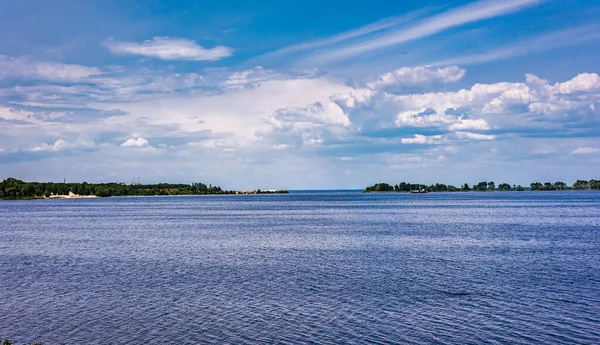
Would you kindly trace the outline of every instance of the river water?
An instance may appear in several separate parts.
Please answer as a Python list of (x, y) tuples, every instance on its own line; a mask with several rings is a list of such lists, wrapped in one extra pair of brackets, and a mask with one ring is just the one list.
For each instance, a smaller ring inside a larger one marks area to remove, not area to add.
[(40, 341), (46, 344), (385, 344), (600, 344), (600, 192), (542, 192), (395, 194), (365, 194), (358, 192), (293, 192), (287, 195), (244, 195), (176, 197), (145, 197), (57, 200), (0, 201), (0, 336), (22, 343)]

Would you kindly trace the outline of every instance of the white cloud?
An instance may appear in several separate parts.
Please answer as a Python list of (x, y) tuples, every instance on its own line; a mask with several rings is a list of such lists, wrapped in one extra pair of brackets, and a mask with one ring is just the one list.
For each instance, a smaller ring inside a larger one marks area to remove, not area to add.
[(459, 139), (463, 140), (467, 139), (468, 140), (495, 140), (497, 136), (493, 135), (487, 135), (475, 133), (467, 132), (455, 132), (455, 136)]
[[(152, 172), (152, 177), (187, 180), (201, 175), (204, 182), (235, 181), (240, 184), (267, 179), (287, 181), (279, 185), (290, 189), (296, 180), (302, 180), (301, 186), (324, 186), (326, 181), (333, 181), (335, 186), (361, 186), (364, 180), (341, 180), (344, 171), (352, 171), (352, 176), (378, 178), (367, 171), (383, 171), (402, 170), (408, 174), (414, 167), (459, 167), (454, 172), (483, 170), (494, 174), (500, 165), (489, 157), (506, 164), (529, 164), (521, 159), (523, 154), (533, 161), (553, 155), (531, 155), (538, 148), (545, 148), (553, 135), (562, 138), (553, 140), (557, 152), (596, 147), (592, 130), (598, 127), (600, 92), (596, 86), (597, 74), (585, 74), (555, 84), (528, 74), (524, 82), (481, 84), (446, 92), (422, 92), (417, 89), (405, 94), (391, 94), (385, 86), (370, 88), (352, 88), (326, 74), (285, 74), (258, 67), (233, 73), (220, 70), (216, 75), (164, 74), (165, 89), (161, 89), (159, 73), (150, 76), (126, 75), (98, 77), (111, 91), (100, 98), (92, 98), (105, 90), (69, 90), (74, 98), (64, 97), (65, 88), (50, 84), (47, 89), (18, 89), (22, 93), (40, 93), (40, 97), (20, 108), (0, 107), (0, 148), (34, 147), (39, 153), (30, 156), (34, 159), (51, 159), (55, 156), (66, 158), (82, 146), (76, 138), (83, 133), (98, 144), (79, 156), (82, 164), (75, 168), (84, 176), (94, 170), (137, 176), (157, 161), (167, 161), (182, 174), (172, 177), (166, 169)], [(120, 115), (95, 118), (95, 113), (82, 116), (82, 121), (58, 122), (62, 112), (77, 115), (94, 108), (101, 112), (117, 109)], [(556, 159), (571, 159), (575, 165), (598, 160), (590, 153), (584, 160), (571, 155), (554, 155)], [(190, 92), (203, 85), (218, 87), (218, 93)], [(389, 160), (377, 161), (372, 155), (398, 153)], [(149, 97), (135, 97), (137, 88), (152, 90)], [(208, 168), (199, 162), (218, 161), (218, 166)], [(154, 80), (156, 85), (144, 88), (144, 80)], [(60, 100), (62, 109), (52, 109), (54, 100)], [(434, 77), (441, 83), (445, 80), (442, 72)], [(494, 129), (494, 134), (481, 132)], [(17, 121), (32, 121), (28, 125)], [(2, 157), (6, 161), (6, 150)]]
[(451, 123), (455, 119), (451, 116), (448, 116), (443, 113), (439, 113), (435, 110), (431, 108), (422, 108), (418, 110), (403, 111), (399, 113), (396, 118), (395, 123), (398, 127), (406, 126), (425, 127), (439, 126), (445, 124)]
[(12, 88), (0, 89), (0, 96), (24, 98), (28, 99), (18, 103), (42, 107), (56, 107), (67, 108), (80, 107), (87, 102), (114, 103), (151, 101), (168, 97), (180, 97), (186, 94), (193, 94), (194, 98), (213, 96), (240, 89), (247, 89), (259, 87), (265, 82), (272, 81), (286, 81), (315, 79), (319, 77), (319, 72), (315, 69), (308, 69), (284, 73), (262, 68), (258, 66), (247, 70), (229, 72), (221, 69), (213, 69), (204, 74), (192, 73), (175, 73), (168, 71), (152, 71), (146, 69), (122, 73), (97, 76), (92, 79), (84, 79), (85, 83), (74, 83), (70, 85), (46, 85), (16, 86)]
[(53, 80), (57, 81), (66, 80), (77, 80), (103, 73), (97, 67), (89, 67), (73, 64), (66, 64), (33, 60), (26, 58), (9, 57), (4, 55), (0, 55), (0, 78), (21, 78), (30, 79)]
[(236, 72), (231, 73), (228, 77), (223, 83), (225, 87), (235, 88), (238, 87), (253, 87), (259, 85), (258, 83), (269, 80), (279, 79), (281, 77), (272, 71), (265, 69), (259, 65), (254, 68), (242, 71)]
[(390, 86), (405, 86), (424, 85), (436, 83), (441, 83), (443, 84), (456, 82), (460, 80), (465, 76), (466, 72), (465, 70), (456, 66), (451, 66), (443, 68), (435, 68), (424, 66), (420, 67), (403, 67), (392, 72), (383, 74), (374, 82), (367, 83), (367, 87), (370, 89), (381, 89)]
[(95, 143), (90, 141), (84, 141), (80, 140), (72, 142), (62, 139), (58, 139), (52, 144), (43, 143), (31, 149), (27, 150), (33, 152), (42, 152), (44, 151), (49, 152), (53, 152), (62, 151), (67, 149), (84, 148), (90, 148), (95, 146)]
[(144, 147), (148, 146), (149, 142), (145, 139), (140, 137), (141, 138), (133, 139), (129, 139), (121, 144), (120, 146), (123, 147)]
[(105, 46), (114, 53), (118, 54), (133, 55), (139, 55), (166, 60), (212, 61), (219, 60), (232, 55), (233, 51), (230, 47), (220, 46), (208, 49), (198, 45), (195, 41), (183, 38), (155, 37), (151, 40), (147, 40), (141, 43), (133, 42), (121, 42), (110, 39), (105, 42)]
[[(134, 82), (118, 80), (108, 80), (102, 85), (112, 85), (115, 91), (82, 108), (69, 108), (70, 98), (63, 98), (66, 87), (49, 85), (33, 105), (47, 105), (44, 110), (28, 108), (16, 109), (0, 108), (0, 118), (6, 119), (2, 126), (45, 128), (50, 137), (59, 135), (68, 140), (75, 133), (90, 133), (90, 138), (102, 144), (105, 140), (96, 138), (97, 133), (108, 132), (135, 135), (132, 140), (138, 145), (145, 145), (137, 140), (149, 135), (154, 138), (174, 138), (178, 141), (210, 143), (208, 137), (217, 140), (213, 148), (218, 150), (265, 146), (294, 148), (324, 146), (333, 142), (354, 142), (358, 135), (401, 128), (406, 143), (419, 140), (408, 136), (422, 133), (424, 127), (440, 133), (449, 132), (443, 140), (491, 140), (495, 136), (485, 136), (477, 132), (493, 129), (499, 133), (537, 133), (549, 130), (558, 131), (567, 123), (570, 127), (584, 130), (597, 123), (597, 108), (595, 104), (600, 102), (597, 74), (582, 74), (570, 80), (553, 84), (529, 74), (524, 83), (475, 84), (471, 88), (448, 92), (418, 92), (399, 95), (387, 92), (386, 88), (351, 88), (325, 76), (282, 74), (259, 67), (251, 69), (221, 75), (221, 81), (206, 75), (165, 75), (165, 80), (174, 82), (164, 90), (160, 90), (160, 78), (155, 77), (157, 89), (150, 97), (134, 98), (135, 92), (123, 89), (143, 87), (143, 78)], [(455, 67), (448, 69), (401, 68), (405, 73), (391, 72), (400, 79), (418, 83), (425, 80), (447, 81), (464, 75), (464, 70)], [(103, 116), (100, 122), (93, 113), (83, 117), (81, 123), (71, 123), (67, 129), (57, 120), (65, 116), (77, 119), (79, 112), (92, 110)], [(168, 89), (194, 89), (200, 85), (218, 85), (220, 92), (171, 93)], [(24, 140), (6, 137), (0, 145), (18, 140), (18, 147), (36, 146)], [(57, 98), (64, 109), (52, 110), (51, 104)], [(18, 88), (20, 93), (36, 95), (35, 89)], [(74, 95), (87, 94), (79, 90), (66, 90)], [(99, 92), (93, 92), (90, 97), (98, 96)], [(123, 147), (135, 144), (124, 142)], [(247, 87), (260, 83), (260, 87)], [(108, 142), (114, 145), (114, 137)], [(160, 139), (155, 146), (164, 143)]]
[(265, 125), (261, 129), (257, 131), (257, 136), (263, 139), (271, 141), (274, 145), (278, 146), (285, 145), (285, 147), (318, 146), (333, 138), (342, 137), (347, 133), (347, 128), (351, 123), (340, 107), (329, 101), (324, 104), (320, 102), (304, 107), (289, 107), (276, 110), (273, 114), (265, 120)]
[[(334, 82), (325, 77), (317, 78), (269, 79), (262, 81), (260, 87), (250, 88), (229, 88), (218, 94), (212, 95), (193, 94), (167, 97), (155, 97), (154, 99), (124, 104), (110, 104), (110, 108), (118, 107), (131, 115), (119, 121), (128, 121), (132, 118), (145, 117), (146, 121), (158, 127), (156, 135), (165, 134), (166, 130), (162, 129), (171, 126), (175, 132), (181, 135), (188, 135), (202, 131), (210, 131), (211, 135), (235, 136), (239, 145), (244, 146), (255, 144), (257, 130), (264, 130), (265, 122), (279, 109), (292, 109), (309, 105), (320, 102), (329, 110), (329, 95), (340, 92), (347, 92), (351, 88)], [(340, 115), (327, 112), (327, 116), (338, 116)]]
[[(335, 95), (331, 98), (343, 109), (353, 124), (361, 128), (378, 129), (395, 127), (430, 127), (454, 131), (499, 129), (503, 131), (534, 129), (542, 130), (557, 129), (567, 122), (572, 126), (587, 128), (598, 120), (596, 103), (600, 102), (600, 91), (597, 73), (579, 75), (568, 81), (551, 85), (546, 81), (531, 75), (527, 76), (525, 83), (515, 83), (475, 84), (471, 88), (450, 92), (435, 92), (404, 94), (398, 95), (389, 93), (384, 90), (356, 89), (348, 93)], [(585, 93), (580, 95), (574, 92)]]
[(461, 119), (456, 123), (452, 124), (449, 128), (449, 130), (453, 131), (458, 130), (489, 130), (490, 128), (486, 121), (482, 119)]
[(507, 0), (503, 1), (491, 0), (485, 0), (472, 3), (431, 17), (423, 20), (407, 28), (386, 34), (375, 36), (372, 39), (350, 45), (346, 47), (333, 49), (325, 53), (315, 55), (310, 60), (316, 62), (330, 62), (347, 58), (363, 53), (396, 45), (430, 36), (451, 28), (486, 19), (500, 16), (515, 12), (527, 7), (530, 7), (538, 4), (544, 0)]
[(578, 148), (572, 151), (572, 154), (581, 155), (591, 154), (600, 153), (600, 149), (596, 148), (588, 147), (584, 147), (582, 148)]
[(439, 143), (443, 136), (439, 135), (431, 136), (426, 136), (419, 134), (414, 134), (416, 135), (412, 138), (402, 138), (401, 141), (404, 144), (434, 144)]
[(564, 94), (569, 94), (577, 92), (600, 91), (600, 76), (595, 73), (583, 73), (566, 82), (560, 83), (556, 83), (553, 88), (553, 91), (558, 92)]
[(224, 81), (219, 83), (219, 86), (224, 90), (259, 87), (262, 82), (281, 80), (304, 79), (309, 79), (318, 77), (319, 73), (318, 69), (308, 69), (286, 73), (276, 72), (272, 70), (263, 68), (262, 66), (257, 66), (253, 68), (241, 71), (234, 72), (228, 75)]

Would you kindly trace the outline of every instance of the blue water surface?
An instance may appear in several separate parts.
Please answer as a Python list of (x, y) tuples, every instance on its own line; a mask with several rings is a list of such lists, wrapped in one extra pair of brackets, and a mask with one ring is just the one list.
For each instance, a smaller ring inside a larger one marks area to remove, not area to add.
[(238, 195), (178, 197), (136, 197), (58, 200), (0, 201), (0, 336), (21, 343), (39, 341), (47, 344), (406, 344), (600, 344), (600, 192), (514, 192), (500, 193), (365, 194), (357, 192), (293, 192), (288, 195)]

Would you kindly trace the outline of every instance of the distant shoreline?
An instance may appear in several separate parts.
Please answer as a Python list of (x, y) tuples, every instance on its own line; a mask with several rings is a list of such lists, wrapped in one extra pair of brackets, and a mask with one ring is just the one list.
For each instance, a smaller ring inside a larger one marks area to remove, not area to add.
[(38, 199), (76, 199), (121, 196), (159, 196), (182, 195), (216, 195), (239, 194), (247, 195), (252, 194), (287, 194), (288, 190), (269, 189), (265, 190), (258, 189), (237, 191), (231, 190), (224, 190), (220, 187), (201, 183), (181, 184), (162, 183), (158, 184), (143, 184), (135, 182), (127, 184), (121, 182), (105, 183), (89, 183), (85, 182), (79, 183), (26, 182), (13, 178), (8, 178), (0, 182), (0, 199), (9, 200)]
[[(464, 191), (460, 190), (456, 191), (432, 191), (426, 193), (496, 193), (529, 192), (599, 192), (600, 190), (596, 189), (575, 189), (553, 190), (536, 190), (526, 189), (521, 191), (513, 190), (500, 190), (478, 191), (472, 190)], [(360, 192), (367, 194), (411, 194), (411, 192), (403, 191), (371, 191), (357, 190)]]
[[(233, 190), (224, 190), (220, 187), (201, 183), (179, 184), (162, 183), (158, 184), (143, 184), (134, 182), (130, 184), (125, 184), (120, 182), (106, 183), (68, 183), (38, 182), (26, 182), (12, 178), (8, 178), (0, 182), (0, 200), (52, 199), (76, 199), (110, 197), (131, 196), (185, 196), (208, 195), (234, 195), (279, 194), (288, 194), (289, 190), (270, 189), (266, 190), (257, 189), (237, 191)], [(593, 179), (589, 180), (578, 180), (570, 186), (563, 182), (537, 182), (531, 183), (529, 187), (505, 183), (501, 183), (497, 185), (493, 182), (480, 182), (471, 186), (466, 183), (460, 187), (438, 183), (429, 185), (402, 182), (398, 184), (379, 183), (365, 188), (363, 193), (408, 193), (421, 194), (435, 192), (494, 192), (549, 191), (571, 191), (600, 190), (600, 181)]]
[(428, 185), (403, 182), (393, 185), (382, 182), (366, 187), (364, 193), (411, 193), (420, 194), (434, 192), (504, 192), (543, 191), (559, 191), (582, 190), (600, 190), (600, 180), (591, 179), (592, 180), (578, 180), (569, 187), (565, 182), (533, 182), (527, 188), (520, 185), (504, 183), (496, 184), (492, 181), (483, 181), (471, 186), (466, 183), (459, 187), (439, 183)]

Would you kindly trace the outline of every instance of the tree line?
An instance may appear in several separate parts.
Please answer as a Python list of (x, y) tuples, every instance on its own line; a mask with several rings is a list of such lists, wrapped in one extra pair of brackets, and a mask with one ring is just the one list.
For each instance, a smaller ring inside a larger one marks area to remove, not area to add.
[(223, 190), (218, 186), (207, 185), (203, 183), (181, 184), (170, 184), (166, 183), (154, 184), (134, 184), (128, 185), (121, 183), (89, 183), (85, 182), (79, 183), (26, 182), (13, 178), (8, 178), (0, 182), (0, 199), (21, 199), (50, 197), (52, 195), (66, 195), (70, 192), (83, 196), (94, 195), (99, 197), (122, 196), (145, 196), (168, 195), (193, 195), (216, 194), (234, 194), (237, 192)]
[[(13, 341), (8, 339), (1, 339), (0, 337), (0, 345), (13, 345)], [(36, 343), (32, 343), (31, 345), (42, 345), (42, 343), (38, 342), (34, 342)]]
[(557, 182), (553, 183), (547, 182), (543, 183), (537, 182), (531, 183), (530, 188), (532, 190), (600, 190), (600, 180), (591, 179), (590, 181), (584, 180), (577, 180), (570, 188), (566, 183), (562, 182)]
[[(430, 185), (422, 184), (418, 184), (403, 182), (393, 185), (386, 183), (379, 183), (366, 187), (365, 192), (405, 192), (416, 191), (439, 192), (478, 191), (524, 191), (527, 189), (520, 185), (511, 185), (507, 183), (501, 183), (496, 186), (495, 182), (491, 181), (483, 181), (471, 186), (467, 183), (459, 187), (438, 183)], [(546, 183), (535, 182), (530, 184), (530, 190), (535, 191), (566, 190), (600, 190), (600, 180), (577, 180), (572, 186), (568, 186), (565, 182), (544, 182)]]

